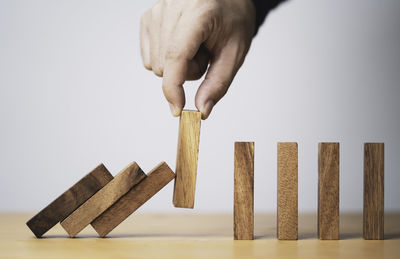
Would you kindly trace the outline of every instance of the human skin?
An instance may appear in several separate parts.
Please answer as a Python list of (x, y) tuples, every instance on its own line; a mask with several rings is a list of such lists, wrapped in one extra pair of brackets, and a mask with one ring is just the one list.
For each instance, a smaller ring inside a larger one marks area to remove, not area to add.
[(207, 119), (214, 106), (226, 93), (237, 72), (243, 63), (250, 46), (255, 30), (255, 9), (251, 0), (159, 0), (153, 7), (145, 12), (141, 17), (140, 36), (141, 54), (143, 63), (146, 69), (151, 70), (158, 76), (163, 78), (162, 83), (163, 92), (170, 106), (173, 116), (179, 116), (185, 104), (185, 96), (183, 85), (186, 80), (197, 80), (206, 74), (197, 91), (195, 99), (195, 105), (202, 114), (202, 119)]

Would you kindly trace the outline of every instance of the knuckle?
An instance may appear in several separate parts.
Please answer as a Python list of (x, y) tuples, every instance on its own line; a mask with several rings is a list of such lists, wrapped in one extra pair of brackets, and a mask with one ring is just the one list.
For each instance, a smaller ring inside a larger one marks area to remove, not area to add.
[(168, 60), (174, 60), (179, 59), (181, 55), (179, 51), (178, 51), (176, 47), (169, 47), (166, 51), (165, 55), (165, 59)]

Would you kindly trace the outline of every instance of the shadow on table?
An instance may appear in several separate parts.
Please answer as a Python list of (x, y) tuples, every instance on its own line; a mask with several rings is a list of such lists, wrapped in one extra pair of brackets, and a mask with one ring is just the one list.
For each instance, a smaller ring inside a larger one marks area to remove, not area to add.
[(34, 238), (32, 239), (72, 239), (89, 238), (98, 238), (99, 236), (94, 234), (92, 235), (79, 235), (73, 238), (71, 238), (67, 235), (55, 235), (49, 234), (51, 235), (46, 235), (39, 238), (32, 237)]
[(389, 234), (385, 234), (384, 237), (385, 240), (400, 239), (400, 233), (387, 233)]
[(180, 238), (178, 237), (187, 238), (195, 238), (197, 237), (202, 238), (207, 237), (211, 237), (216, 238), (214, 237), (219, 237), (223, 238), (230, 237), (230, 235), (222, 235), (219, 233), (132, 233), (112, 234), (112, 233), (103, 238), (145, 238), (149, 237), (156, 238), (169, 238), (167, 237), (176, 238)]
[(311, 232), (313, 233), (299, 233), (298, 235), (298, 239), (301, 240), (313, 239), (317, 239), (318, 237), (316, 232)]

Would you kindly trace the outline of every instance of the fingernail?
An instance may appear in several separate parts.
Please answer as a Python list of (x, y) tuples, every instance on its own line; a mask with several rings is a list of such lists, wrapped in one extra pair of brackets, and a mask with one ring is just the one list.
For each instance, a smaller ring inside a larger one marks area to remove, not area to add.
[(175, 117), (179, 116), (180, 114), (180, 109), (171, 103), (169, 103), (170, 108), (171, 112), (171, 114)]
[(200, 108), (200, 111), (202, 115), (202, 119), (204, 120), (208, 118), (214, 106), (214, 102), (211, 100), (209, 100), (209, 102), (208, 100), (204, 106)]

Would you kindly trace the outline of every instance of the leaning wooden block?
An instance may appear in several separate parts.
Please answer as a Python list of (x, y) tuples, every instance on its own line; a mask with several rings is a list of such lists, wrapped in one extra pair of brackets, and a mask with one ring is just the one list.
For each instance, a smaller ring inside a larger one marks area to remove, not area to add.
[(135, 185), (145, 178), (146, 176), (137, 164), (134, 162), (123, 170), (112, 180), (64, 220), (61, 223), (61, 225), (71, 237), (75, 236), (95, 219), (112, 205), (125, 194)]
[(105, 167), (102, 163), (94, 169), (61, 195), (28, 221), (27, 225), (35, 235), (35, 236), (39, 238), (55, 225), (66, 217), (82, 204), (110, 181), (114, 178)]
[(277, 212), (277, 236), (279, 240), (298, 240), (298, 145), (294, 142), (280, 142), (278, 145), (278, 177)]
[(186, 208), (194, 208), (195, 191), (197, 167), (200, 133), (201, 113), (196, 111), (188, 111), (184, 110), (181, 115), (180, 120), (176, 166), (176, 177), (174, 186), (173, 203), (175, 207)]
[(250, 240), (254, 239), (254, 142), (235, 142), (234, 159), (234, 240)]
[(339, 143), (319, 143), (318, 164), (318, 238), (324, 240), (335, 240), (339, 239)]
[(148, 200), (152, 197), (173, 179), (176, 176), (166, 163), (162, 162), (149, 172), (146, 178), (134, 187), (119, 200), (91, 223), (91, 224), (98, 234), (102, 237), (106, 236), (111, 231)]
[(380, 240), (384, 239), (384, 143), (364, 143), (364, 198), (363, 221), (363, 233), (364, 239), (373, 240)]

